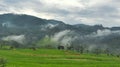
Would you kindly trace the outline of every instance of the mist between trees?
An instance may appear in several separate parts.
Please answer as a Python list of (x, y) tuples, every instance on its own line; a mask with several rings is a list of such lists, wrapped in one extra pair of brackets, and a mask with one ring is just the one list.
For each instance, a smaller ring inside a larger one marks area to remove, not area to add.
[(120, 55), (120, 53), (118, 51), (120, 50), (119, 47), (120, 47), (119, 45), (119, 41), (118, 41), (120, 38), (119, 39), (120, 31), (113, 31), (106, 29), (102, 30), (98, 30), (97, 32), (90, 33), (92, 34), (82, 35), (81, 33), (77, 33), (76, 31), (69, 30), (65, 30), (58, 32), (53, 35), (46, 35), (41, 39), (39, 39), (39, 40), (34, 37), (33, 38), (33, 42), (32, 39), (28, 39), (27, 36), (28, 35), (22, 35), (24, 34), (18, 35), (12, 35), (4, 37), (1, 38), (1, 43), (0, 41), (1, 49), (5, 49), (8, 48), (6, 49), (22, 48), (28, 48), (32, 49), (36, 50), (34, 49), (45, 48), (54, 49), (58, 49), (59, 46), (63, 46), (64, 48), (64, 50), (71, 50), (76, 51), (82, 53), (93, 53), (97, 54), (106, 53), (108, 55), (113, 55), (111, 54), (115, 55), (113, 54), (118, 55)]

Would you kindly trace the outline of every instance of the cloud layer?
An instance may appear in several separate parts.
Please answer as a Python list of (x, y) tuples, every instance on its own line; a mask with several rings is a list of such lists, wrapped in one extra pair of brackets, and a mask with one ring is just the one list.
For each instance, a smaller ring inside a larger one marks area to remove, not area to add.
[(119, 5), (120, 1), (118, 0), (0, 0), (0, 14), (6, 13), (10, 13), (25, 14), (32, 15), (43, 18), (50, 19), (54, 19), (64, 21), (65, 23), (72, 24), (77, 24), (79, 23), (92, 25), (97, 24), (103, 24), (105, 26), (120, 26), (120, 3)]

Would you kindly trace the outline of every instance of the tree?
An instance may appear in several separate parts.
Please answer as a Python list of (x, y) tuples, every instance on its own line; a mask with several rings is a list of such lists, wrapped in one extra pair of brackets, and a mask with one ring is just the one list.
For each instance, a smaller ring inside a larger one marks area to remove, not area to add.
[(0, 46), (1, 50), (3, 47), (4, 46), (6, 45), (6, 41), (0, 41)]
[(98, 55), (102, 52), (101, 51), (99, 48), (96, 48), (94, 51), (95, 54)]
[(84, 51), (84, 48), (81, 44), (80, 49), (80, 50), (81, 55)]
[(110, 51), (108, 47), (107, 49), (106, 47), (105, 52), (107, 55), (108, 57), (110, 55)]
[(58, 46), (59, 51), (60, 50), (63, 50), (64, 48), (64, 46)]

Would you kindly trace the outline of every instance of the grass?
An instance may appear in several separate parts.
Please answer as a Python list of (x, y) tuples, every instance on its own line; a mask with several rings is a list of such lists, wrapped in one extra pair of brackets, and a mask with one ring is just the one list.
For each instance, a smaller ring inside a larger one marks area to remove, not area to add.
[(7, 66), (5, 67), (120, 67), (120, 58), (119, 58), (112, 56), (107, 56), (103, 54), (104, 55), (97, 55), (99, 56), (92, 54), (81, 54), (71, 51), (58, 50), (52, 49), (39, 49), (35, 51), (28, 49), (19, 49), (15, 50), (0, 50), (0, 57), (6, 58), (7, 60)]

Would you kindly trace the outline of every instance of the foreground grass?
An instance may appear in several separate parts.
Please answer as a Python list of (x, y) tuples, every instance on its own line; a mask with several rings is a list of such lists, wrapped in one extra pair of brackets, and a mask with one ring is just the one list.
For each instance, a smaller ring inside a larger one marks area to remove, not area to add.
[(57, 50), (51, 49), (40, 49), (35, 51), (28, 49), (19, 49), (15, 50), (0, 50), (0, 57), (3, 57), (7, 59), (7, 67), (120, 67), (120, 58), (115, 57), (111, 56), (101, 55), (97, 56), (92, 54), (83, 54), (81, 55), (78, 53), (70, 51)]

